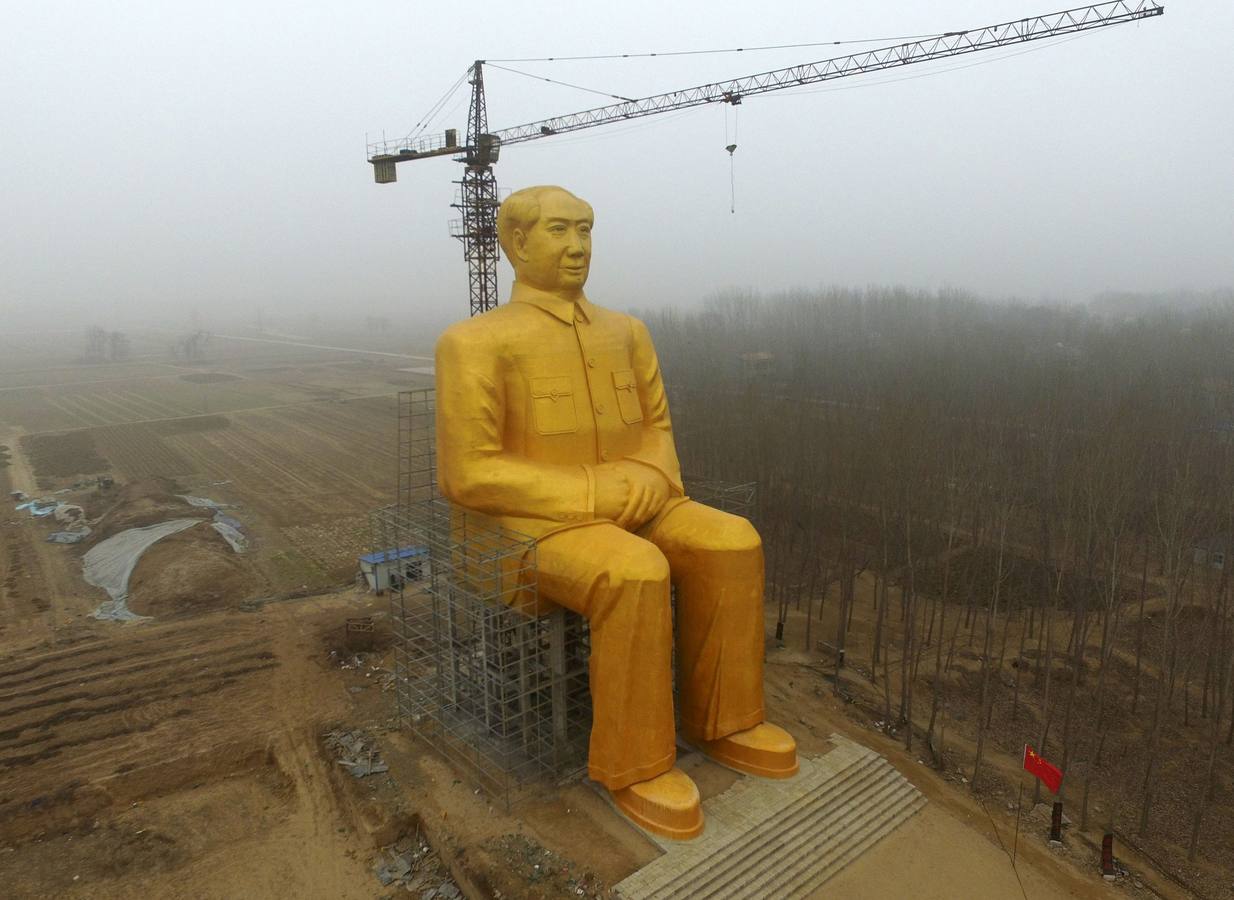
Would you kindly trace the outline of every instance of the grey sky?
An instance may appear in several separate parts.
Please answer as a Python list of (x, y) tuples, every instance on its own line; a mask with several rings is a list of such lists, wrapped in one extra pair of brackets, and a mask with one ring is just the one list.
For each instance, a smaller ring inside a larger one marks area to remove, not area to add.
[[(146, 314), (186, 323), (192, 308), (207, 320), (250, 310), (465, 315), (466, 281), (460, 246), (445, 231), (459, 166), (446, 158), (400, 165), (398, 185), (376, 186), (364, 157), (364, 136), (403, 135), (474, 59), (751, 45), (915, 34), (977, 26), (1066, 7), (1060, 0), (762, 3), (493, 4), (484, 15), (443, 3), (145, 2), (10, 4), (0, 38), (0, 311), (9, 327), (106, 311), (130, 324)], [(1081, 299), (1098, 290), (1234, 285), (1234, 67), (1223, 40), (1234, 32), (1234, 5), (1226, 0), (1168, 2), (1165, 17), (1099, 31), (1052, 46), (1036, 44), (878, 75), (844, 80), (812, 92), (752, 98), (738, 112), (735, 215), (730, 215), (725, 109), (714, 107), (508, 148), (496, 170), (502, 187), (558, 182), (593, 202), (598, 216), (590, 294), (597, 302), (642, 307), (689, 302), (726, 287), (782, 288), (828, 284), (954, 285), (990, 295)], [(609, 62), (521, 64), (525, 70), (633, 97), (838, 54), (835, 49)], [(497, 128), (602, 104), (597, 96), (489, 70), (490, 126)], [(466, 85), (441, 127), (465, 128)]]

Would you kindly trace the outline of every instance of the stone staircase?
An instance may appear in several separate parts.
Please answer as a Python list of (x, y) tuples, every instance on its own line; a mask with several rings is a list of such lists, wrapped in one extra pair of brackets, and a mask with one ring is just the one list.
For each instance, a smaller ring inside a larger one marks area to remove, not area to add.
[(778, 782), (744, 777), (723, 793), (703, 802), (707, 830), (691, 843), (654, 839), (665, 853), (615, 886), (622, 897), (632, 900), (722, 900), (806, 897), (885, 835), (916, 813), (927, 801), (893, 766), (875, 752), (835, 733), (831, 735), (833, 750), (813, 759), (801, 758), (801, 770), (796, 777)]

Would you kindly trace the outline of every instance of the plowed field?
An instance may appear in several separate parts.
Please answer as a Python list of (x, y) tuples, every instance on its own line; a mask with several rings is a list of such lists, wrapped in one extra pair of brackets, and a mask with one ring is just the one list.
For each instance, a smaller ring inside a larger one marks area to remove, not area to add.
[(375, 887), (365, 861), (372, 846), (357, 838), (346, 788), (331, 761), (319, 752), (321, 730), (345, 709), (345, 697), (324, 660), (322, 632), (332, 630), (351, 598), (339, 597), (277, 608), (255, 614), (212, 614), (181, 622), (124, 628), (101, 625), (61, 632), (53, 641), (12, 651), (0, 660), (0, 848), (0, 877), (6, 897), (253, 897), (300, 896), (370, 897)]

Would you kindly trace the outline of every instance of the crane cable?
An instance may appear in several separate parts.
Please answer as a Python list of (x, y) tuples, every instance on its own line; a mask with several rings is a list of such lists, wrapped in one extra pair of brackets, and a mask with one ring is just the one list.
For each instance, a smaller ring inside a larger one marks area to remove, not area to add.
[(740, 108), (736, 105), (732, 105), (733, 115), (733, 122), (731, 138), (729, 132), (729, 104), (725, 104), (724, 114), (725, 120), (725, 150), (729, 153), (730, 163), (730, 213), (735, 214), (735, 179), (734, 154), (737, 147), (737, 136)]
[(423, 133), (471, 72), (469, 67), (420, 119), (403, 140), (409, 143)]
[(927, 34), (892, 36), (861, 39), (838, 40), (763, 46), (667, 51), (636, 52), (570, 56), (516, 58), (485, 60), (485, 64), (496, 63), (552, 62), (686, 56), (796, 49), (894, 41), (922, 40), (961, 32), (928, 33)]
[(576, 89), (582, 91), (626, 102), (635, 102), (634, 98), (594, 89), (511, 68), (488, 61), (484, 65), (504, 71), (509, 72), (533, 79)]

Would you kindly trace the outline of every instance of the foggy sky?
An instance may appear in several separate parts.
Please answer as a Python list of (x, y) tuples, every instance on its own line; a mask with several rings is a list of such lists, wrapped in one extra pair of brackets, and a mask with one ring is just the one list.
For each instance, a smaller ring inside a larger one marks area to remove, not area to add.
[[(493, 4), (483, 16), (445, 3), (133, 2), (9, 5), (0, 39), (0, 329), (74, 323), (79, 318), (187, 323), (194, 309), (205, 324), (224, 316), (292, 312), (462, 317), (466, 312), (466, 273), (460, 245), (446, 234), (458, 165), (448, 157), (401, 164), (398, 184), (377, 186), (365, 158), (365, 137), (404, 135), (474, 59), (703, 48), (920, 34), (974, 27), (1064, 8), (1062, 0), (795, 3), (639, 2), (601, 4)], [(1234, 66), (1224, 40), (1234, 32), (1234, 5), (1225, 0), (1167, 2), (1165, 16), (1057, 42), (1037, 43), (747, 100), (737, 114), (719, 105), (507, 148), (495, 172), (502, 188), (558, 182), (591, 201), (597, 213), (589, 297), (622, 308), (691, 303), (720, 289), (882, 284), (962, 288), (991, 296), (1082, 300), (1101, 290), (1203, 289), (1234, 284)], [(510, 64), (530, 72), (633, 97), (852, 52), (852, 47), (603, 62)], [(493, 130), (606, 103), (601, 97), (488, 69), (489, 121)], [(465, 129), (466, 84), (436, 127)], [(735, 140), (736, 215), (730, 214), (728, 141)], [(503, 299), (511, 275), (502, 263)]]

